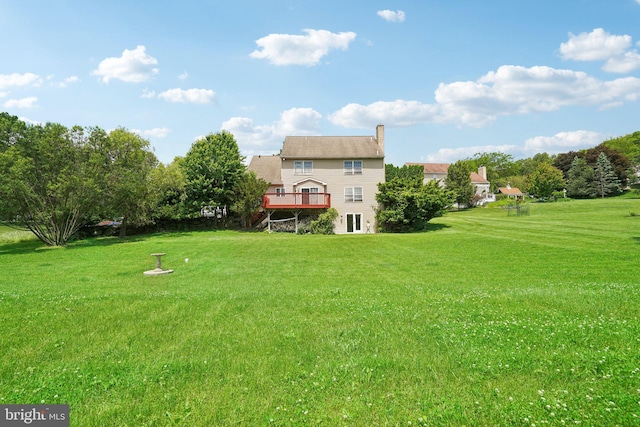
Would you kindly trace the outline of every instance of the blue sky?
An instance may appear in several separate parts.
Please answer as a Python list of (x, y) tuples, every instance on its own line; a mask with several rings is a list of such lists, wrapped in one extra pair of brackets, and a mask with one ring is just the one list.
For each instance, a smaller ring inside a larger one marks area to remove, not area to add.
[(607, 139), (640, 130), (640, 0), (608, 0), (516, 1), (510, 0), (312, 1), (294, 0), (172, 1), (0, 0), (0, 109), (31, 122), (57, 122), (66, 125), (97, 126), (107, 130), (122, 126), (147, 138), (163, 164), (185, 155), (196, 138), (225, 129), (234, 134), (244, 156), (278, 153), (286, 135), (374, 135), (377, 123), (386, 125), (386, 162), (400, 165), (406, 162), (452, 162), (486, 151), (501, 151), (522, 159), (538, 152), (558, 153), (594, 146)]

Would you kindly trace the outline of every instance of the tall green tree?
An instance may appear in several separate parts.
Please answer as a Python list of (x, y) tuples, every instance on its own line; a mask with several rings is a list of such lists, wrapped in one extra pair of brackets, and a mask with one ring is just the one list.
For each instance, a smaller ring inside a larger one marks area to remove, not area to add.
[(64, 245), (83, 226), (83, 221), (95, 207), (101, 198), (100, 188), (96, 181), (97, 172), (90, 160), (93, 154), (93, 149), (86, 139), (74, 138), (74, 132), (59, 124), (49, 123), (45, 125), (22, 125), (4, 115), (0, 121), (0, 147), (4, 147), (0, 151), (0, 214), (5, 220), (9, 219), (19, 221), (36, 235), (44, 243), (51, 246)]
[(565, 181), (562, 172), (558, 169), (546, 163), (541, 163), (529, 177), (528, 181), (529, 185), (528, 188), (529, 192), (540, 198), (548, 198), (552, 196), (554, 192), (562, 190), (565, 186)]
[(385, 164), (385, 181), (387, 182), (391, 181), (395, 179), (406, 179), (416, 185), (418, 185), (422, 183), (424, 179), (424, 166), (420, 165), (405, 165), (398, 167), (392, 164)]
[(156, 198), (153, 209), (153, 219), (170, 219), (175, 220), (182, 219), (184, 215), (184, 209), (183, 204), (185, 197), (185, 180), (184, 173), (180, 165), (182, 158), (177, 156), (174, 161), (167, 165), (160, 163), (151, 173), (151, 187), (155, 190)]
[(591, 198), (596, 196), (594, 168), (587, 164), (586, 159), (576, 156), (573, 161), (571, 167), (568, 172), (567, 185), (567, 196), (574, 198)]
[(609, 148), (614, 150), (624, 155), (636, 166), (640, 166), (640, 131), (637, 131), (630, 134), (605, 141), (603, 144)]
[(235, 195), (235, 199), (230, 209), (240, 215), (244, 227), (247, 228), (251, 226), (251, 219), (254, 213), (256, 213), (261, 205), (262, 197), (271, 184), (262, 179), (257, 177), (254, 171), (248, 171), (237, 181), (234, 189)]
[(185, 175), (185, 205), (189, 212), (190, 216), (198, 216), (202, 207), (210, 205), (219, 206), (232, 206), (234, 199), (234, 187), (244, 174), (246, 167), (243, 163), (244, 158), (240, 153), (238, 145), (233, 135), (226, 131), (221, 131), (194, 142), (181, 164)]
[[(552, 164), (555, 159), (555, 155), (550, 155), (545, 152), (541, 153), (536, 153), (533, 157), (522, 159), (515, 161), (516, 166), (517, 164), (518, 175), (513, 176), (525, 176), (531, 174), (535, 171), (539, 164), (543, 163)], [(512, 177), (509, 178), (513, 185)]]
[(476, 170), (481, 166), (485, 166), (487, 171), (487, 179), (491, 182), (492, 191), (499, 187), (505, 186), (510, 176), (519, 175), (518, 166), (512, 155), (499, 152), (488, 152), (483, 153), (476, 153), (472, 158), (468, 159), (472, 166), (472, 170)]
[(472, 200), (475, 194), (475, 189), (471, 182), (471, 175), (472, 167), (469, 161), (460, 160), (448, 166), (446, 181), (447, 188), (454, 192), (456, 201), (459, 208), (461, 205), (468, 206), (472, 206)]
[(110, 212), (112, 216), (122, 218), (122, 223), (120, 227), (120, 237), (125, 238), (128, 224), (141, 225), (151, 222), (151, 211), (158, 191), (151, 186), (152, 172), (158, 163), (157, 159), (150, 149), (149, 141), (123, 128), (119, 128), (109, 133), (103, 155), (105, 160), (104, 188), (105, 200), (107, 204), (105, 212)]
[(595, 167), (596, 167), (601, 153), (604, 153), (610, 164), (622, 188), (626, 187), (629, 183), (629, 179), (632, 174), (633, 166), (629, 159), (623, 154), (615, 150), (610, 148), (603, 143), (586, 151), (585, 156), (586, 162)]
[(598, 195), (604, 198), (606, 196), (615, 195), (621, 193), (622, 189), (620, 182), (609, 160), (604, 152), (601, 152), (598, 157), (595, 172), (595, 184)]
[(554, 162), (554, 166), (561, 170), (566, 178), (568, 177), (568, 172), (571, 167), (573, 160), (576, 156), (584, 158), (589, 165), (595, 168), (600, 153), (604, 152), (611, 164), (613, 169), (623, 188), (628, 184), (631, 178), (635, 178), (633, 171), (633, 165), (629, 159), (623, 154), (609, 147), (605, 142), (595, 147), (577, 152), (571, 152), (558, 154)]
[(556, 156), (553, 162), (553, 166), (562, 171), (564, 177), (568, 179), (568, 172), (571, 167), (573, 162), (576, 157), (585, 158), (585, 152), (570, 151), (566, 153), (561, 153)]
[(19, 139), (25, 136), (27, 125), (16, 116), (12, 116), (5, 112), (0, 112), (0, 153), (4, 152), (17, 143)]

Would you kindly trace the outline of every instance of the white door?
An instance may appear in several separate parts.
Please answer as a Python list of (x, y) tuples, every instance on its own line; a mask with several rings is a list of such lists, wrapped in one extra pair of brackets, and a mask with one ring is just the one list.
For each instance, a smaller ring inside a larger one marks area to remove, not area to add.
[(346, 213), (346, 221), (347, 233), (358, 233), (362, 232), (362, 214), (358, 213)]

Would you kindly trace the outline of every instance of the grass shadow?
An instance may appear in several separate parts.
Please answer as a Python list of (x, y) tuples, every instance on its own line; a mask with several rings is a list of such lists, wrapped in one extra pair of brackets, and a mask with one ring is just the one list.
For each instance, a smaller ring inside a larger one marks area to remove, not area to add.
[(427, 225), (425, 229), (425, 232), (429, 232), (438, 231), (445, 229), (451, 228), (451, 226), (446, 224), (436, 223), (427, 223)]
[(0, 244), (0, 255), (16, 255), (23, 254), (32, 253), (39, 248), (46, 247), (42, 242), (35, 240), (29, 241), (12, 243), (8, 243)]

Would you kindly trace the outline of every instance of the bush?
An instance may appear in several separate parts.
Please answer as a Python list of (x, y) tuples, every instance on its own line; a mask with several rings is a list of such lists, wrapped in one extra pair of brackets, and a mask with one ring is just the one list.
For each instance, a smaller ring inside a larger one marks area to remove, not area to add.
[(327, 211), (319, 215), (317, 219), (311, 222), (310, 226), (310, 230), (312, 234), (334, 234), (334, 230), (335, 226), (334, 222), (338, 216), (338, 211), (334, 208), (329, 208)]

